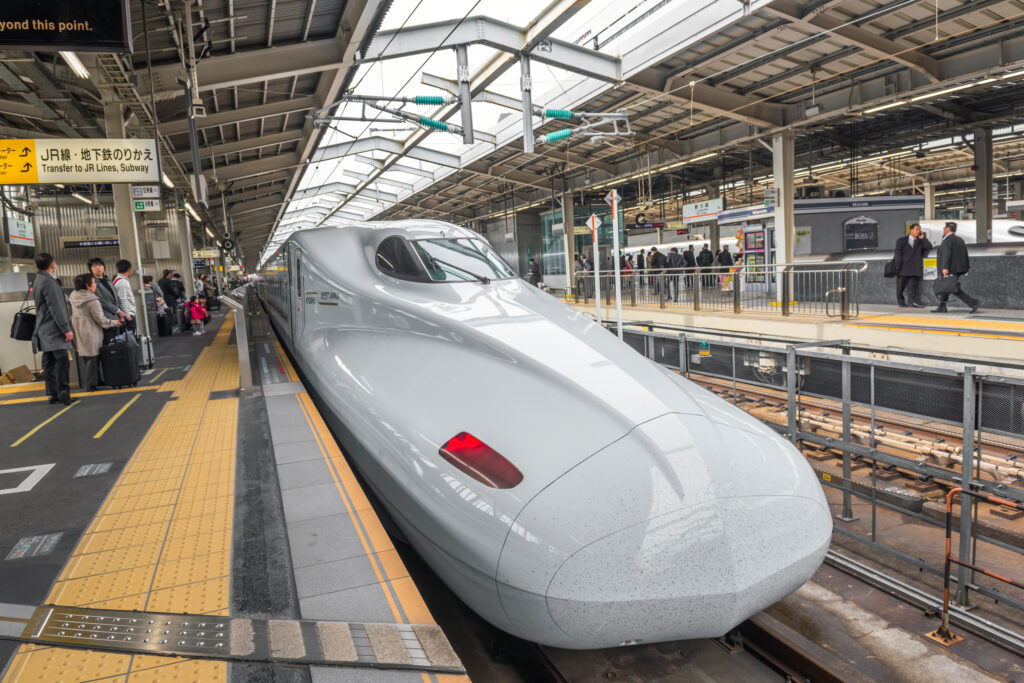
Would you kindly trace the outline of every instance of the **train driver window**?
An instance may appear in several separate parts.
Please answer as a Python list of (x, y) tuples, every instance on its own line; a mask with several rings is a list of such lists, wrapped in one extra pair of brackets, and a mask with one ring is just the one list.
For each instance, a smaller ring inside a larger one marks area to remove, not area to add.
[(376, 251), (375, 260), (378, 269), (384, 273), (398, 278), (423, 281), (427, 279), (422, 266), (413, 255), (406, 240), (396, 235), (387, 237), (383, 240)]

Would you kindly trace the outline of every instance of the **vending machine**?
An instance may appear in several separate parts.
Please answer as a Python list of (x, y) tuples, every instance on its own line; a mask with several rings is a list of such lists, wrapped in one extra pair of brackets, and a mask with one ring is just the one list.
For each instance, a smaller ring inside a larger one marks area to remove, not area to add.
[(746, 283), (762, 283), (766, 281), (766, 269), (760, 266), (775, 264), (774, 228), (766, 227), (762, 222), (743, 224), (743, 263), (747, 268)]

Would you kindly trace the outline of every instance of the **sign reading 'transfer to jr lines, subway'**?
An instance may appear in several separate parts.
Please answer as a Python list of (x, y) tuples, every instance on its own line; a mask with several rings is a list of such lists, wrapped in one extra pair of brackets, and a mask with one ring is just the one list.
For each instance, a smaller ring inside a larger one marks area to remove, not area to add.
[(0, 185), (20, 185), (57, 183), (82, 184), (159, 182), (156, 145), (153, 139), (104, 139), (76, 138), (72, 139), (14, 139), (0, 140)]

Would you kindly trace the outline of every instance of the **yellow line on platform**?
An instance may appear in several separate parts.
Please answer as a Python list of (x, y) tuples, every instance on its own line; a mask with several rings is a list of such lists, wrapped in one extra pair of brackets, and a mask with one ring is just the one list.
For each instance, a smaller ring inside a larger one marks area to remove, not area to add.
[(16, 384), (0, 386), (0, 394), (19, 393), (30, 391), (45, 391), (45, 384), (41, 381), (34, 381), (32, 382), (28, 382)]
[(146, 383), (151, 384), (156, 384), (156, 380), (160, 378), (162, 375), (168, 371), (168, 369), (164, 368), (166, 369), (163, 369), (153, 377)]
[(19, 439), (11, 444), (11, 448), (16, 447), (32, 436), (42, 428), (76, 405), (73, 403), (67, 406), (38, 425)]
[[(157, 386), (145, 386), (143, 387), (134, 387), (122, 389), (115, 389), (91, 392), (78, 392), (70, 394), (72, 398), (93, 397), (114, 394), (124, 394), (142, 391), (155, 390), (160, 388)], [(0, 405), (7, 405), (45, 401), (49, 399), (46, 395), (41, 396), (17, 399), (12, 399), (0, 401)]]
[(93, 437), (93, 439), (100, 439), (106, 431), (121, 417), (128, 408), (140, 398), (141, 394), (136, 394), (120, 409), (113, 416)]

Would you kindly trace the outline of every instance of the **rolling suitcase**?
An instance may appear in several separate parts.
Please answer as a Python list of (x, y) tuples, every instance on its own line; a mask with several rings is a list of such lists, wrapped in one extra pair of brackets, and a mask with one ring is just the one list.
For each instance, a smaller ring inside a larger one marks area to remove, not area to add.
[(141, 380), (140, 357), (139, 345), (126, 334), (119, 334), (113, 341), (100, 348), (100, 366), (105, 384), (116, 388), (127, 386), (134, 386)]
[(221, 303), (218, 298), (214, 296), (209, 298), (207, 302), (207, 310), (212, 311), (221, 310)]
[(147, 336), (137, 337), (140, 354), (140, 366), (147, 369), (153, 369), (155, 362), (155, 356), (151, 337)]
[(157, 315), (157, 328), (158, 336), (163, 337), (172, 335), (174, 327), (174, 311), (169, 309)]

